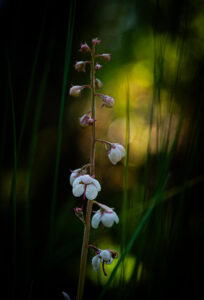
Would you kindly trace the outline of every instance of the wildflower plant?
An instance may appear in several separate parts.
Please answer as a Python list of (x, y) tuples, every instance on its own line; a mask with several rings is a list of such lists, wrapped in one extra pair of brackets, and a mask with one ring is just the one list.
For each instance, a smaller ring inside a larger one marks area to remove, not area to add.
[[(80, 61), (76, 62), (74, 66), (75, 70), (79, 72), (86, 72), (89, 65), (90, 71), (90, 83), (83, 85), (75, 85), (70, 87), (69, 94), (74, 97), (80, 97), (83, 90), (86, 88), (90, 89), (91, 97), (91, 106), (90, 110), (79, 118), (79, 122), (80, 126), (89, 128), (91, 137), (90, 150), (90, 162), (80, 168), (71, 171), (70, 179), (70, 183), (72, 187), (72, 192), (75, 197), (82, 197), (83, 201), (83, 206), (74, 208), (74, 213), (82, 222), (84, 226), (84, 233), (82, 246), (80, 267), (78, 288), (77, 295), (77, 300), (82, 299), (84, 287), (88, 249), (91, 248), (95, 251), (95, 255), (92, 259), (92, 264), (94, 271), (98, 271), (101, 262), (102, 264), (102, 268), (105, 276), (107, 276), (105, 269), (104, 264), (111, 264), (118, 255), (116, 251), (108, 249), (103, 250), (89, 244), (90, 227), (92, 226), (94, 229), (98, 228), (100, 223), (104, 226), (111, 228), (114, 223), (118, 223), (119, 219), (113, 208), (111, 208), (104, 204), (100, 203), (95, 200), (101, 190), (101, 186), (99, 182), (96, 178), (95, 167), (95, 148), (96, 142), (102, 143), (108, 151), (108, 157), (111, 163), (115, 165), (125, 156), (125, 150), (123, 146), (117, 143), (113, 143), (96, 138), (95, 130), (96, 128), (96, 97), (102, 100), (101, 107), (112, 108), (114, 105), (114, 99), (110, 96), (95, 92), (103, 86), (103, 84), (100, 79), (96, 78), (96, 72), (103, 67), (98, 61), (101, 59), (102, 61), (109, 62), (111, 58), (111, 55), (107, 53), (101, 54), (97, 54), (95, 50), (96, 46), (101, 42), (98, 38), (92, 39), (92, 48), (86, 43), (81, 44), (79, 51), (90, 55), (90, 60)], [(94, 214), (91, 221), (93, 203), (99, 207), (99, 208)], [(85, 214), (84, 207), (86, 207), (86, 212)], [(87, 198), (87, 204), (85, 201)]]

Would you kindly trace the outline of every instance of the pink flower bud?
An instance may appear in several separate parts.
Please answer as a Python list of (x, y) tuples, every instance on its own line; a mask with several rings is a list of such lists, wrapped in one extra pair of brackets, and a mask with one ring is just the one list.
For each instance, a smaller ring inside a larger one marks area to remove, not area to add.
[(90, 112), (89, 112), (85, 114), (80, 118), (79, 117), (79, 122), (82, 127), (85, 127), (92, 126), (95, 121), (90, 115)]
[(98, 89), (103, 86), (103, 84), (97, 77), (95, 80), (95, 88)]
[(96, 63), (95, 68), (95, 70), (98, 70), (102, 68), (102, 64), (101, 66), (100, 64)]
[(72, 86), (69, 91), (69, 94), (74, 97), (79, 97), (81, 94), (81, 92), (84, 88), (84, 86)]
[(113, 107), (114, 103), (114, 98), (111, 97), (107, 95), (102, 94), (98, 94), (96, 95), (102, 98), (102, 103), (103, 101), (102, 107), (105, 106), (109, 108)]
[(103, 54), (100, 56), (104, 58), (106, 62), (109, 62), (111, 58), (110, 54), (104, 53), (106, 54)]
[(82, 208), (78, 207), (74, 208), (73, 208), (75, 215), (84, 223), (85, 223), (84, 219), (83, 210)]
[(81, 46), (79, 50), (81, 52), (90, 52), (91, 50), (87, 43), (82, 44), (81, 42)]
[(105, 98), (104, 96), (103, 102), (104, 106), (108, 107), (109, 108), (113, 107), (114, 103), (114, 98), (110, 97), (111, 96), (106, 96)]
[(100, 44), (101, 40), (97, 39), (99, 38), (95, 38), (91, 40), (93, 41), (92, 42), (94, 46), (98, 44)]
[(83, 71), (83, 72), (87, 71), (85, 70), (86, 64), (89, 62), (83, 61), (79, 61), (77, 62), (76, 62), (74, 66), (75, 70), (77, 70), (79, 72)]

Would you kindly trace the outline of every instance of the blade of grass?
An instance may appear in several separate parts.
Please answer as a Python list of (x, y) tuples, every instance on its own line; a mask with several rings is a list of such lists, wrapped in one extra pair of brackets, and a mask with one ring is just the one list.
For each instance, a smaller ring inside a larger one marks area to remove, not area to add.
[(102, 299), (111, 283), (113, 280), (120, 265), (123, 261), (125, 258), (125, 257), (130, 251), (136, 240), (140, 234), (145, 225), (149, 219), (154, 209), (155, 205), (162, 196), (168, 180), (168, 178), (166, 178), (166, 179), (160, 187), (153, 198), (152, 198), (150, 207), (142, 218), (133, 234), (132, 235), (124, 251), (120, 257), (117, 264), (113, 270), (111, 274), (98, 299)]
[[(52, 55), (53, 47), (53, 41), (49, 48), (49, 52), (45, 66), (45, 70), (43, 74), (41, 83), (36, 107), (32, 133), (30, 144), (28, 166), (26, 179), (25, 198), (25, 220), (24, 233), (25, 237), (24, 242), (24, 248), (25, 272), (25, 279), (27, 282), (31, 279), (29, 277), (30, 269), (30, 210), (31, 194), (30, 196), (31, 190), (31, 183), (33, 171), (34, 160), (37, 140), (37, 136), (39, 128), (40, 120), (41, 115), (45, 96), (45, 92), (47, 84), (47, 80), (48, 76), (50, 63)], [(27, 291), (25, 288), (25, 294)]]
[[(28, 116), (28, 114), (31, 98), (33, 88), (34, 78), (36, 70), (37, 63), (39, 55), (40, 46), (42, 41), (45, 23), (45, 17), (44, 20), (43, 24), (41, 28), (35, 55), (32, 71), (27, 94), (25, 102), (25, 107), (23, 115), (23, 119), (20, 132), (18, 145), (17, 150), (17, 173), (18, 171), (18, 167), (21, 151), (22, 144), (25, 128)], [(13, 190), (13, 179), (12, 177), (11, 192), (10, 201), (11, 201)]]
[(17, 156), (17, 161), (19, 161), (19, 157), (21, 152), (22, 142), (24, 134), (26, 123), (28, 118), (28, 114), (31, 98), (33, 90), (34, 78), (35, 76), (38, 59), (41, 45), (43, 37), (45, 24), (45, 18), (44, 16), (44, 21), (41, 28), (39, 36), (37, 45), (36, 50), (35, 56), (31, 73), (31, 75), (28, 90), (26, 97), (25, 103), (25, 107), (23, 115), (23, 117), (20, 134), (19, 137), (18, 147)]
[[(121, 254), (125, 248), (126, 242), (126, 237), (127, 231), (126, 233), (127, 221), (127, 215), (128, 195), (128, 174), (129, 154), (129, 149), (130, 129), (130, 106), (129, 87), (129, 83), (127, 79), (127, 88), (126, 107), (126, 129), (125, 138), (126, 150), (125, 163), (124, 170), (123, 197), (122, 217), (122, 230), (121, 249)], [(124, 273), (125, 267), (124, 262), (122, 266), (121, 278), (121, 282), (124, 282)]]
[(53, 244), (53, 233), (54, 225), (55, 211), (56, 201), (57, 189), (57, 185), (59, 170), (60, 156), (61, 150), (62, 134), (63, 126), (64, 112), (65, 102), (67, 90), (67, 85), (69, 68), (70, 60), (72, 45), (72, 41), (75, 15), (76, 5), (75, 1), (71, 1), (69, 15), (68, 20), (67, 41), (66, 40), (65, 58), (64, 71), (62, 87), (62, 92), (60, 110), (59, 120), (58, 131), (57, 147), (56, 154), (56, 161), (53, 186), (53, 191), (51, 203), (50, 214), (49, 228), (48, 239), (48, 256), (50, 255), (52, 250)]

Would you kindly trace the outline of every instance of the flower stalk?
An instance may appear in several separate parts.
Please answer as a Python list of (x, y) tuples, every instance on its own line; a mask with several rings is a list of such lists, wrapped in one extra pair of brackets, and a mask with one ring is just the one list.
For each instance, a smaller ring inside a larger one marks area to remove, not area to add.
[[(77, 294), (77, 300), (81, 300), (83, 296), (83, 295), (85, 280), (86, 271), (87, 257), (89, 240), (90, 230), (91, 215), (92, 211), (93, 202), (92, 200), (88, 200), (87, 205), (85, 222), (84, 227), (84, 232), (82, 248), (81, 253), (81, 260), (80, 265), (79, 278)], [(92, 117), (95, 121), (96, 118), (95, 97), (95, 69), (94, 62), (95, 46), (93, 43), (93, 47), (91, 53), (91, 69), (90, 73), (91, 87), (91, 107)], [(94, 122), (92, 126), (91, 133), (91, 138), (90, 159), (90, 174), (92, 177), (95, 173), (95, 122)]]
[[(81, 44), (80, 52), (86, 52), (91, 56), (91, 60), (79, 61), (74, 65), (77, 72), (86, 72), (86, 66), (89, 65), (90, 69), (90, 84), (82, 85), (75, 85), (70, 87), (69, 94), (74, 97), (80, 97), (84, 88), (89, 88), (91, 92), (91, 106), (90, 110), (79, 118), (79, 123), (81, 127), (89, 127), (90, 132), (90, 162), (82, 167), (71, 171), (70, 180), (70, 184), (72, 187), (72, 192), (75, 197), (82, 197), (83, 204), (79, 207), (74, 208), (74, 212), (76, 216), (84, 224), (84, 231), (81, 255), (79, 278), (77, 293), (77, 300), (82, 300), (84, 288), (86, 271), (88, 248), (94, 249), (96, 255), (92, 259), (92, 265), (95, 272), (99, 270), (100, 262), (105, 276), (107, 276), (105, 269), (105, 264), (108, 265), (112, 263), (114, 258), (119, 257), (116, 251), (108, 249), (103, 250), (89, 244), (90, 227), (97, 229), (101, 221), (102, 226), (111, 227), (119, 222), (119, 219), (113, 208), (101, 203), (94, 201), (101, 190), (101, 186), (99, 182), (95, 177), (95, 146), (97, 141), (105, 145), (106, 150), (108, 150), (108, 157), (112, 164), (115, 164), (123, 158), (125, 154), (125, 150), (123, 146), (119, 144), (97, 139), (95, 131), (96, 127), (96, 96), (102, 99), (102, 107), (112, 108), (114, 104), (114, 99), (110, 96), (99, 93), (95, 94), (95, 90), (97, 90), (104, 85), (99, 79), (95, 77), (95, 73), (102, 68), (102, 65), (95, 61), (96, 58), (103, 58), (106, 62), (110, 61), (110, 54), (95, 54), (95, 46), (102, 42), (97, 38), (94, 39), (92, 39), (92, 47), (90, 48), (87, 43)], [(91, 221), (93, 203), (101, 207), (94, 214)], [(86, 202), (86, 214), (84, 210), (85, 204)], [(89, 174), (87, 170), (89, 167)]]

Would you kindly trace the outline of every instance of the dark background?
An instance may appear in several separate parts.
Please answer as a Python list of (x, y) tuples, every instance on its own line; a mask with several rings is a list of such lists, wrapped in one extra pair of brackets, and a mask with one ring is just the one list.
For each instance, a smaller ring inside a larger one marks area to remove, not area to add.
[[(175, 196), (172, 200), (170, 214), (172, 235), (167, 240), (160, 238), (156, 245), (154, 236), (159, 236), (158, 223), (158, 210), (154, 212), (142, 235), (134, 246), (131, 252), (140, 256), (147, 268), (147, 273), (139, 283), (132, 280), (129, 285), (112, 288), (107, 294), (108, 300), (113, 297), (133, 299), (169, 299), (173, 297), (199, 299), (203, 299), (203, 253), (202, 244), (204, 227), (203, 220), (203, 117), (204, 23), (203, 18), (204, 14), (202, 1), (87, 1), (0, 1), (2, 77), (1, 106), (1, 200), (0, 209), (1, 245), (2, 299), (64, 299), (60, 291), (65, 290), (74, 299), (76, 291), (82, 232), (82, 228), (71, 211), (75, 204), (68, 181), (69, 169), (74, 169), (83, 164), (88, 157), (82, 154), (81, 150), (87, 142), (80, 144), (78, 136), (82, 135), (76, 121), (80, 107), (72, 104), (68, 91), (71, 83), (82, 82), (85, 78), (74, 70), (73, 66), (78, 56), (79, 43), (89, 41), (94, 37), (99, 37), (102, 41), (101, 50), (112, 54), (111, 67), (107, 66), (107, 74), (103, 76), (106, 81), (118, 68), (139, 59), (143, 51), (135, 53), (135, 46), (146, 33), (150, 31), (156, 35), (168, 35), (169, 42), (182, 41), (186, 54), (182, 70), (186, 74), (187, 80), (178, 80), (173, 88), (176, 103), (185, 110), (187, 128), (184, 140), (172, 160), (170, 168), (171, 176), (169, 187), (186, 183), (188, 179), (199, 178), (198, 183), (188, 188), (183, 194), (183, 198)], [(57, 136), (62, 89), (67, 34), (70, 10), (72, 4), (72, 17), (74, 22), (69, 71), (63, 128), (62, 145), (57, 186), (54, 237), (54, 250), (50, 255), (47, 251), (49, 224), (55, 167)], [(14, 167), (14, 148), (12, 110), (12, 98), (15, 110), (16, 140), (18, 145), (23, 117), (25, 112), (26, 98), (32, 71), (38, 49), (38, 54), (29, 110), (18, 165), (17, 194), (16, 277), (14, 281), (13, 250), (13, 201), (10, 192)], [(25, 247), (25, 225), (24, 221), (25, 211), (25, 192), (30, 160), (30, 146), (35, 120), (37, 100), (41, 92), (43, 77), (47, 71), (47, 78), (45, 90), (42, 96), (42, 109), (37, 130), (37, 135), (29, 194), (30, 200), (30, 245)], [(150, 156), (149, 190), (150, 196), (155, 188), (154, 179), (157, 175), (158, 156)], [(85, 292), (85, 299), (97, 299), (102, 287), (88, 279)], [(112, 197), (115, 206), (122, 190), (113, 189), (109, 186), (104, 192), (106, 197)], [(132, 167), (132, 182), (144, 174), (145, 166), (141, 164), (137, 169)], [(159, 84), (171, 92), (171, 87), (167, 72)], [(112, 239), (120, 241), (120, 233), (113, 228)], [(162, 222), (167, 219), (167, 211), (165, 206)], [(131, 226), (128, 239), (131, 235)], [(87, 80), (88, 75), (83, 74)]]

